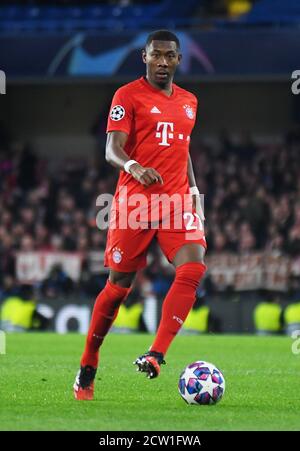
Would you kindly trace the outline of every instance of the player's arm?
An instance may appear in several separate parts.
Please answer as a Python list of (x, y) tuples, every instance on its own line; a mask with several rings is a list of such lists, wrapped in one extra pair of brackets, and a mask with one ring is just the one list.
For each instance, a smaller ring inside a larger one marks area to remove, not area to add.
[(190, 188), (198, 186), (196, 184), (195, 176), (194, 174), (192, 161), (189, 153), (188, 158), (188, 179)]
[(187, 170), (188, 174), (188, 178), (190, 190), (190, 192), (192, 195), (193, 203), (193, 207), (198, 215), (199, 215), (201, 219), (203, 216), (200, 200), (200, 194), (196, 184), (192, 161), (189, 153), (188, 160), (188, 168)]
[(106, 161), (115, 167), (121, 170), (124, 170), (132, 175), (137, 181), (146, 186), (150, 185), (157, 182), (163, 183), (162, 177), (160, 175), (154, 168), (146, 168), (144, 167), (134, 160), (130, 160), (130, 159), (124, 149), (125, 145), (127, 141), (128, 137), (127, 133), (120, 131), (112, 131), (107, 133), (106, 152)]

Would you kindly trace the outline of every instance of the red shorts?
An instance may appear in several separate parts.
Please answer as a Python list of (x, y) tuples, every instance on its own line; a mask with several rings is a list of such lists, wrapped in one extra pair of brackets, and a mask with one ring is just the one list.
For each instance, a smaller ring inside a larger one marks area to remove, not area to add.
[(122, 272), (135, 272), (145, 267), (147, 263), (147, 251), (153, 239), (156, 238), (161, 249), (170, 263), (180, 248), (185, 244), (196, 243), (202, 245), (206, 250), (206, 240), (202, 229), (200, 229), (198, 220), (189, 213), (190, 216), (184, 222), (182, 228), (175, 228), (173, 223), (169, 228), (139, 228), (135, 230), (130, 228), (125, 229), (109, 228), (107, 236), (107, 243), (105, 252), (104, 265), (114, 270)]

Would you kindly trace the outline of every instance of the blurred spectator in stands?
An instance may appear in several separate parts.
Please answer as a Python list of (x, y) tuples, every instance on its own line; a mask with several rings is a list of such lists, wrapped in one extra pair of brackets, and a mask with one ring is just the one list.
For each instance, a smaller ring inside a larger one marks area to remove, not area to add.
[(15, 270), (15, 256), (13, 246), (13, 238), (9, 233), (5, 231), (2, 233), (0, 229), (0, 284), (3, 283), (3, 278), (7, 275), (14, 276)]
[(25, 233), (25, 229), (23, 225), (21, 223), (15, 222), (14, 222), (10, 230), (10, 232), (12, 236), (14, 244), (17, 250), (18, 248), (19, 250), (21, 243), (22, 237), (23, 237)]
[(68, 223), (69, 224), (73, 222), (74, 213), (75, 209), (75, 198), (63, 190), (61, 190), (58, 197), (58, 207), (56, 215), (57, 215), (56, 218), (59, 224), (64, 224)]
[(287, 249), (289, 253), (290, 254), (295, 257), (300, 255), (300, 224), (295, 224), (290, 231), (288, 235), (288, 238)]
[(2, 273), (0, 271), (0, 301), (1, 301), (8, 297), (13, 296), (17, 293), (17, 284), (15, 279), (13, 275)]
[[(298, 336), (299, 336), (300, 328), (300, 296), (298, 299), (293, 301), (285, 308), (284, 313), (284, 321), (285, 333), (290, 336), (295, 332), (298, 332)], [(298, 289), (299, 287), (299, 280), (298, 282)]]
[(1, 329), (8, 332), (21, 332), (33, 330), (46, 330), (49, 320), (39, 312), (38, 313), (36, 300), (34, 298), (33, 286), (24, 284), (19, 289), (17, 294), (8, 296), (4, 301), (1, 308)]
[(276, 226), (278, 231), (286, 236), (292, 224), (293, 218), (292, 212), (289, 199), (287, 195), (282, 195), (279, 200), (274, 199), (272, 202), (272, 221)]
[(130, 333), (143, 332), (147, 331), (145, 323), (143, 319), (143, 299), (140, 291), (136, 285), (135, 286), (126, 300), (120, 307), (118, 314), (113, 324), (112, 328), (112, 332), (117, 333)]
[(37, 219), (32, 208), (24, 207), (20, 209), (19, 215), (19, 219), (20, 221), (23, 225), (27, 233), (32, 234), (33, 234), (34, 230), (34, 226)]
[(259, 187), (253, 194), (249, 196), (246, 206), (243, 212), (243, 216), (246, 221), (248, 221), (251, 227), (251, 230), (257, 239), (257, 244), (259, 248), (262, 248), (266, 240), (267, 226), (269, 222), (269, 207), (266, 198), (266, 192), (263, 187)]
[(51, 245), (49, 241), (49, 231), (45, 226), (45, 225), (41, 223), (37, 223), (35, 226), (34, 231), (35, 241), (35, 245), (37, 249), (43, 251), (47, 251), (51, 250)]
[(181, 334), (187, 335), (188, 334), (194, 334), (192, 335), (207, 333), (209, 330), (209, 322), (210, 310), (208, 306), (204, 302), (204, 296), (197, 293), (195, 303), (192, 309), (189, 313), (183, 325), (181, 330)]
[(7, 209), (3, 208), (1, 210), (1, 205), (0, 208), (0, 225), (7, 231), (9, 231), (12, 225), (13, 221), (12, 213)]
[(289, 278), (288, 291), (288, 300), (291, 302), (297, 301), (297, 303), (300, 299), (300, 276), (297, 272), (296, 274), (292, 272)]
[(58, 264), (53, 266), (50, 272), (48, 277), (43, 281), (40, 288), (42, 295), (49, 298), (53, 298), (63, 296), (67, 296), (71, 295), (74, 288), (74, 283), (70, 277), (65, 272), (60, 264)]
[(82, 271), (80, 285), (85, 292), (92, 297), (98, 293), (105, 285), (108, 273), (108, 269), (104, 267), (104, 255), (106, 239), (106, 234), (98, 230), (93, 230), (91, 234), (90, 246), (85, 258)]
[(215, 252), (223, 252), (227, 250), (226, 244), (227, 242), (225, 234), (224, 234), (218, 230), (215, 234), (214, 232), (213, 244)]
[(67, 251), (75, 251), (76, 249), (76, 236), (74, 236), (74, 231), (73, 227), (69, 224), (64, 224), (61, 228), (60, 232), (63, 240), (63, 249)]
[(77, 239), (76, 245), (76, 249), (79, 253), (80, 252), (84, 254), (87, 253), (87, 252), (89, 248), (89, 240), (87, 236), (85, 235), (79, 235)]
[(34, 239), (32, 235), (26, 234), (21, 238), (20, 247), (20, 251), (23, 252), (31, 252), (35, 250), (35, 244)]
[[(173, 275), (170, 274), (169, 268), (161, 265), (161, 259), (154, 257), (154, 261), (143, 271), (145, 275), (151, 283), (151, 290), (154, 295), (159, 298), (163, 298), (168, 291), (172, 283), (173, 279)], [(156, 256), (161, 254), (157, 252)]]
[(237, 252), (238, 246), (238, 237), (236, 224), (232, 221), (226, 221), (224, 231), (226, 235), (227, 246), (227, 250), (234, 253)]
[(84, 213), (83, 210), (77, 209), (74, 211), (73, 218), (73, 223), (75, 227), (77, 227), (84, 226), (86, 223), (86, 218)]
[(246, 222), (245, 222), (240, 225), (239, 236), (239, 247), (238, 249), (241, 254), (250, 252), (255, 250), (256, 248), (256, 241), (255, 237), (252, 232), (250, 225)]
[(62, 236), (57, 234), (53, 234), (51, 237), (50, 244), (50, 248), (52, 252), (59, 251), (57, 252), (64, 250), (63, 247), (63, 238)]
[(263, 300), (255, 307), (253, 315), (255, 330), (258, 335), (269, 335), (278, 334), (282, 332), (283, 326), (283, 313), (282, 309), (280, 305), (280, 293), (264, 289), (260, 291), (260, 295)]
[(270, 237), (268, 241), (266, 243), (265, 250), (271, 252), (271, 253), (275, 253), (279, 255), (283, 255), (285, 252), (285, 240), (284, 236), (280, 234), (275, 232), (274, 234), (270, 233)]
[(87, 209), (88, 205), (89, 205), (93, 196), (95, 195), (94, 190), (93, 182), (91, 178), (84, 178), (81, 184), (81, 188), (76, 200), (77, 200), (77, 206), (82, 209)]

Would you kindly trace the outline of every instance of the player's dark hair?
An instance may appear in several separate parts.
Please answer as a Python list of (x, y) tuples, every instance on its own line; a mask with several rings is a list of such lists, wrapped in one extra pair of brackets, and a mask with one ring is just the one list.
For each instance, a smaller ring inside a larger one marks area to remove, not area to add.
[(178, 51), (180, 48), (180, 43), (178, 37), (173, 33), (168, 30), (165, 30), (161, 29), (163, 30), (158, 30), (153, 32), (148, 36), (145, 47), (146, 48), (150, 45), (153, 40), (168, 41), (174, 41), (176, 44)]

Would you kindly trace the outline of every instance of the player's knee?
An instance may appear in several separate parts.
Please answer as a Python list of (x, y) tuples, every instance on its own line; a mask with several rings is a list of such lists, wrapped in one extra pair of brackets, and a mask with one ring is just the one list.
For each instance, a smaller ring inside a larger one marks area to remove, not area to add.
[(186, 284), (192, 285), (196, 288), (203, 277), (205, 273), (207, 268), (205, 264), (204, 263), (199, 261), (200, 262), (194, 262), (186, 263), (181, 265), (176, 268), (176, 280), (182, 282)]
[(130, 288), (134, 280), (135, 276), (136, 273), (124, 273), (111, 270), (109, 276), (109, 278), (110, 282), (121, 287), (128, 288)]

